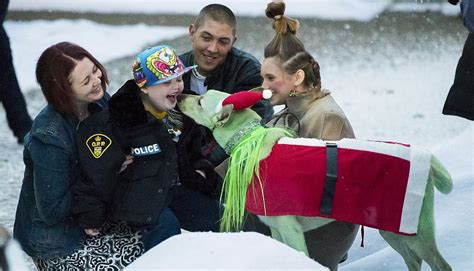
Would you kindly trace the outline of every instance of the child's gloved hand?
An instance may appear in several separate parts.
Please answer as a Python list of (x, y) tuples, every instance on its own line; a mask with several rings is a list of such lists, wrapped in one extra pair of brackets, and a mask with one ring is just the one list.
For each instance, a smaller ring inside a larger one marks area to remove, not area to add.
[(196, 169), (195, 172), (196, 172), (202, 176), (204, 178), (206, 178), (206, 175), (204, 171), (202, 170)]
[(134, 157), (130, 155), (126, 155), (126, 157), (123, 163), (122, 164), (120, 169), (118, 173), (120, 173), (126, 169), (128, 165), (130, 165), (133, 161)]
[(99, 229), (84, 229), (85, 233), (89, 236), (96, 236), (100, 234), (100, 233)]

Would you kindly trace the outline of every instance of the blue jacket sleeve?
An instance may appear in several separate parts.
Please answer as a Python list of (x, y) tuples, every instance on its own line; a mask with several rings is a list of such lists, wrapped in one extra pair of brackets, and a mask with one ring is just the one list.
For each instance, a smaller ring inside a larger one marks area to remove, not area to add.
[(73, 175), (72, 171), (75, 162), (71, 151), (58, 145), (50, 143), (41, 139), (41, 137), (33, 137), (30, 144), (31, 153), (34, 169), (34, 187), (36, 203), (39, 214), (43, 221), (49, 225), (53, 225), (65, 219), (71, 215), (73, 197), (72, 192)]

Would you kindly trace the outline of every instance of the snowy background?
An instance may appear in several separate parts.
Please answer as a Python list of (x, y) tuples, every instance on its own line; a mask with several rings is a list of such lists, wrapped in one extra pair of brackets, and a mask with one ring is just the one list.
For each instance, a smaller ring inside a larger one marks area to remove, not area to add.
[[(323, 87), (329, 88), (350, 119), (358, 138), (392, 140), (425, 146), (434, 152), (450, 171), (454, 180), (454, 191), (447, 196), (436, 192), (435, 213), (439, 249), (455, 270), (471, 270), (474, 262), (474, 200), (473, 123), (461, 118), (441, 115), (443, 104), (454, 77), (454, 73), (467, 33), (458, 16), (459, 8), (447, 4), (443, 1), (337, 0), (287, 1), (287, 15), (299, 17), (302, 25), (298, 34), (321, 65)], [(129, 68), (136, 53), (148, 46), (164, 43), (172, 45), (180, 52), (191, 49), (187, 38), (187, 27), (196, 13), (205, 5), (215, 1), (132, 1), (110, 1), (10, 0), (10, 13), (4, 25), (10, 37), (16, 71), (31, 115), (35, 116), (45, 103), (34, 76), (36, 60), (45, 48), (60, 41), (72, 41), (85, 47), (105, 65), (111, 79), (109, 90), (112, 94), (130, 75)], [(157, 255), (150, 259), (167, 259), (167, 268), (190, 267), (187, 263), (195, 263), (194, 267), (208, 269), (238, 268), (245, 269), (315, 268), (316, 264), (298, 253), (266, 237), (250, 233), (226, 234), (188, 233), (169, 240), (156, 248)], [(0, 125), (0, 148), (4, 156), (0, 160), (0, 223), (12, 230), (14, 215), (23, 173), (22, 150), (9, 130), (5, 120)], [(238, 15), (238, 39), (236, 46), (250, 52), (262, 60), (263, 45), (273, 36), (269, 21), (262, 17), (267, 1), (240, 1), (222, 0), (216, 1), (227, 5)], [(365, 247), (361, 249), (359, 236), (350, 251), (348, 260), (341, 266), (341, 270), (406, 270), (405, 266), (400, 256), (384, 242), (375, 230), (366, 228)], [(5, 119), (4, 108), (0, 108), (0, 118)], [(259, 253), (259, 258), (249, 257), (250, 253)], [(286, 266), (280, 259), (288, 259)], [(233, 252), (225, 255), (221, 251)]]

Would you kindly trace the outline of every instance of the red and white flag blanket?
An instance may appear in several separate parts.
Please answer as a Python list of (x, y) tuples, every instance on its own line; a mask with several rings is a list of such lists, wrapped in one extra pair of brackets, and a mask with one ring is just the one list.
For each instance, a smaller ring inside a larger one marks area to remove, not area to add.
[(255, 178), (248, 188), (247, 193), (246, 210), (257, 215), (271, 216), (292, 215), (315, 217), (325, 217), (407, 235), (416, 235), (418, 223), (430, 168), (431, 154), (426, 150), (398, 143), (344, 139), (333, 142), (337, 144), (337, 176), (331, 201), (332, 207), (330, 214), (321, 214), (321, 205), (326, 179), (326, 141), (303, 138), (282, 138), (274, 146), (270, 155), (260, 162), (260, 172), (261, 186)]

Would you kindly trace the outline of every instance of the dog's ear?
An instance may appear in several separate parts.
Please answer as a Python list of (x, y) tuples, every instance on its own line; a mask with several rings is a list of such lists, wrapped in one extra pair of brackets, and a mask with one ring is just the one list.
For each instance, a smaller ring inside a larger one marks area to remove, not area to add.
[(214, 124), (219, 127), (222, 127), (229, 119), (233, 111), (233, 105), (231, 104), (226, 104), (228, 105), (224, 105), (221, 110), (220, 110), (215, 114), (213, 115), (211, 119)]

